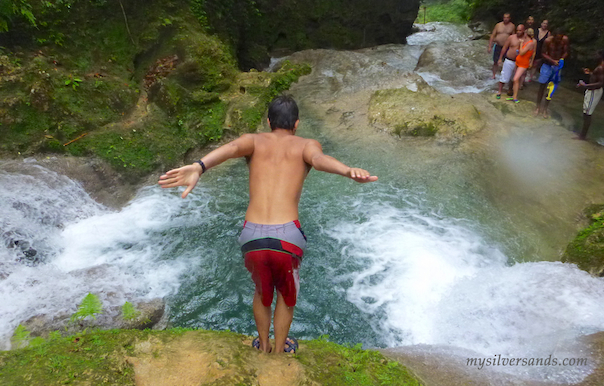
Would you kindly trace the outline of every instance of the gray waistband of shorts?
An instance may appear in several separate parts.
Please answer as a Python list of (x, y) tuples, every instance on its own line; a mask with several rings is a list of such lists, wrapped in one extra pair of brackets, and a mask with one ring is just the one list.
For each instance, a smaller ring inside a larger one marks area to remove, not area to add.
[(273, 238), (285, 241), (293, 244), (304, 250), (306, 246), (306, 239), (301, 229), (297, 227), (296, 223), (292, 221), (284, 224), (259, 224), (248, 221), (246, 221), (238, 241), (241, 246), (250, 241), (263, 238)]

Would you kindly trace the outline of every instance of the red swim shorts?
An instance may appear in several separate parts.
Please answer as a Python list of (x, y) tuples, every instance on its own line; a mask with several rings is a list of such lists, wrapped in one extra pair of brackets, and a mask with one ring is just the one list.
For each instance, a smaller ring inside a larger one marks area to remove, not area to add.
[(306, 243), (306, 239), (297, 220), (286, 224), (270, 225), (257, 224), (246, 221), (239, 241), (244, 257), (246, 269), (252, 273), (252, 279), (256, 285), (256, 291), (261, 295), (263, 305), (267, 307), (272, 304), (275, 287), (281, 293), (287, 306), (292, 307), (296, 305), (297, 297), (299, 290), (299, 268)]

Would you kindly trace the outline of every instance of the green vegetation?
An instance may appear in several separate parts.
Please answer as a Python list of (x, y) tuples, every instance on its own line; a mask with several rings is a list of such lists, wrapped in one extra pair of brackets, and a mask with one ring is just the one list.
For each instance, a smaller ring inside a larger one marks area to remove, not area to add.
[[(149, 361), (156, 359), (166, 362), (174, 355), (174, 351), (184, 347), (192, 347), (195, 352), (208, 353), (221, 373), (215, 384), (226, 385), (243, 384), (257, 384), (257, 370), (252, 370), (257, 366), (260, 354), (245, 342), (251, 338), (231, 332), (219, 332), (183, 329), (161, 331), (119, 330), (96, 331), (65, 337), (54, 336), (37, 345), (0, 353), (0, 379), (3, 385), (60, 385), (64, 384), (83, 385), (134, 385), (134, 371), (131, 358)], [(420, 385), (400, 363), (387, 359), (377, 351), (362, 350), (360, 344), (353, 347), (340, 346), (322, 339), (310, 341), (301, 341), (301, 351), (293, 356), (284, 356), (282, 360), (293, 365), (297, 363), (303, 368), (304, 378), (299, 380), (302, 384), (339, 385)]]
[(17, 155), (32, 155), (40, 152), (67, 153), (77, 156), (95, 156), (108, 161), (113, 168), (127, 178), (135, 180), (159, 168), (165, 169), (182, 163), (184, 155), (191, 149), (204, 146), (223, 137), (228, 111), (235, 105), (241, 106), (241, 115), (231, 127), (231, 134), (254, 131), (260, 121), (270, 98), (286, 89), (302, 75), (310, 71), (309, 66), (289, 66), (274, 74), (268, 74), (269, 83), (256, 86), (258, 92), (251, 97), (239, 95), (237, 64), (232, 47), (206, 32), (208, 26), (201, 25), (187, 6), (186, 0), (148, 3), (138, 0), (124, 4), (127, 22), (121, 8), (102, 0), (65, 0), (56, 3), (31, 1), (24, 3), (30, 6), (38, 28), (33, 28), (14, 19), (13, 28), (0, 36), (22, 42), (22, 46), (1, 48), (0, 61), (0, 154)]
[(465, 0), (454, 0), (446, 1), (442, 1), (426, 2), (420, 6), (417, 18), (415, 22), (417, 23), (432, 22), (438, 22), (465, 23), (469, 21), (472, 15), (472, 7), (469, 1)]
[(604, 276), (604, 205), (592, 205), (584, 210), (584, 215), (588, 220), (589, 226), (581, 230), (572, 242), (567, 247), (562, 258), (562, 262), (574, 263), (580, 268), (596, 276)]
[(402, 365), (397, 362), (387, 360), (381, 353), (371, 350), (363, 350), (361, 343), (354, 346), (343, 346), (328, 341), (324, 336), (316, 340), (305, 342), (305, 350), (300, 350), (296, 357), (305, 367), (311, 379), (321, 385), (355, 385), (362, 386), (367, 385), (402, 386), (421, 385)]
[(134, 320), (140, 316), (141, 312), (136, 309), (131, 303), (127, 301), (122, 307), (122, 318), (127, 321), (131, 321)]
[(73, 322), (74, 321), (82, 320), (88, 317), (95, 319), (97, 314), (102, 314), (102, 310), (103, 306), (101, 301), (98, 296), (91, 293), (88, 293), (84, 298), (79, 306), (77, 310), (72, 316), (70, 320)]

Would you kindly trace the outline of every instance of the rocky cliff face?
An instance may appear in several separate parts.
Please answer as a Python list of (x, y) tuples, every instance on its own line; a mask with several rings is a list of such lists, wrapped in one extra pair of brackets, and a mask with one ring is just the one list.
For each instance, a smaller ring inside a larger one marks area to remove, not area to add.
[[(250, 8), (247, 0), (232, 2), (230, 9), (224, 2), (209, 0), (204, 3), (209, 22), (215, 30), (233, 40), (237, 49), (241, 67), (245, 69), (254, 67), (261, 68), (268, 64), (268, 52), (285, 53), (313, 48), (326, 48), (353, 49), (389, 43), (404, 43), (411, 30), (419, 8), (419, 0), (382, 0), (375, 2), (364, 0), (305, 0), (299, 1), (259, 0)], [(212, 10), (221, 7), (231, 15), (231, 24), (225, 24), (223, 19), (210, 16)], [(248, 11), (240, 11), (247, 7)]]

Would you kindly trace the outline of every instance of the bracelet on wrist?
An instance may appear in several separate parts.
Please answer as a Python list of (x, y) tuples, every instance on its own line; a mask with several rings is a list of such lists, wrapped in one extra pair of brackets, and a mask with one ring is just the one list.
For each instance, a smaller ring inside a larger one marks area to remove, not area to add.
[(205, 165), (202, 160), (196, 160), (198, 161), (193, 162), (198, 164), (200, 165), (202, 169), (202, 173), (201, 174), (205, 173), (207, 169)]

